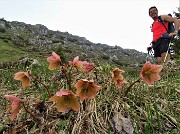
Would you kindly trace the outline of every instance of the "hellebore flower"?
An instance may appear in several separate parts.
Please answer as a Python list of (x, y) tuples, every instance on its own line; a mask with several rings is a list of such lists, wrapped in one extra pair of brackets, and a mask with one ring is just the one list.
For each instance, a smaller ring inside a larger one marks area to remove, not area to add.
[(74, 94), (71, 90), (65, 90), (61, 89), (60, 91), (56, 92), (57, 93), (48, 100), (52, 101), (57, 103), (56, 104), (58, 112), (65, 112), (71, 109), (75, 111), (79, 111), (80, 109), (80, 105), (77, 99)]
[(89, 80), (83, 79), (79, 80), (78, 81), (74, 86), (77, 90), (76, 95), (80, 97), (81, 102), (82, 102), (86, 99), (91, 99), (95, 96), (97, 91), (101, 89), (101, 86), (99, 86), (95, 85), (93, 80), (87, 81)]
[(112, 78), (116, 80), (117, 79), (121, 78), (122, 77), (122, 73), (124, 73), (124, 71), (118, 68), (115, 68), (111, 73)]
[(148, 62), (146, 62), (142, 68), (140, 74), (140, 78), (141, 76), (142, 80), (149, 84), (154, 84), (154, 81), (160, 80), (160, 76), (159, 73), (162, 69), (163, 68), (162, 65), (155, 65), (151, 64), (148, 60)]
[(73, 61), (69, 61), (70, 66), (72, 66), (76, 68), (80, 71), (82, 71), (83, 67), (82, 69), (83, 65), (83, 62), (78, 60), (80, 59), (78, 58), (80, 57), (76, 56)]
[(61, 61), (60, 56), (58, 55), (54, 52), (53, 51), (52, 55), (47, 58), (47, 61), (50, 63), (48, 68), (49, 70), (53, 70), (57, 68)]
[(86, 61), (83, 61), (83, 72), (87, 73), (91, 71), (94, 67), (94, 65)]
[(113, 79), (115, 84), (116, 84), (118, 88), (121, 88), (122, 84), (127, 83), (125, 79), (123, 77), (122, 73), (124, 73), (124, 71), (118, 68), (115, 68), (111, 73), (112, 79)]
[(15, 96), (11, 95), (5, 95), (5, 98), (9, 100), (11, 103), (10, 107), (11, 106), (10, 110), (11, 114), (10, 119), (12, 122), (18, 113), (20, 109), (20, 106), (24, 101), (20, 99)]
[(15, 80), (19, 80), (23, 83), (22, 84), (23, 89), (25, 89), (30, 86), (30, 77), (28, 72), (17, 72), (14, 77)]

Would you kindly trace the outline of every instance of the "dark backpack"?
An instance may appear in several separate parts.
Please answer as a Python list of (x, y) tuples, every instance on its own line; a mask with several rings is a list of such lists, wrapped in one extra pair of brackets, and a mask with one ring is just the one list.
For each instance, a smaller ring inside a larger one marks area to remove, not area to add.
[[(169, 33), (173, 33), (175, 30), (174, 24), (172, 22), (168, 22), (168, 27), (167, 29), (165, 25), (164, 24), (164, 22), (166, 21), (162, 20), (161, 16), (158, 16), (158, 21), (162, 23), (165, 28), (168, 34)], [(167, 15), (171, 16), (173, 15), (169, 14)]]

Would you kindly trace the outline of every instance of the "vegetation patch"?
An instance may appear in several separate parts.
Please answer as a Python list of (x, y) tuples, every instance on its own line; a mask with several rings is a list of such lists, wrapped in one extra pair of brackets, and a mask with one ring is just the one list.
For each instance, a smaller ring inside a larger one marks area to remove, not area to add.
[[(180, 103), (179, 99), (180, 95), (179, 87), (180, 69), (174, 71), (174, 69), (179, 67), (179, 64), (172, 66), (168, 65), (164, 65), (163, 70), (159, 75), (157, 71), (150, 69), (148, 73), (153, 73), (153, 77), (148, 80), (146, 78), (147, 71), (144, 66), (141, 68), (128, 68), (124, 67), (120, 69), (113, 65), (107, 64), (103, 64), (95, 65), (86, 61), (81, 61), (79, 57), (76, 57), (68, 62), (62, 62), (61, 58), (56, 53), (52, 53), (48, 58), (40, 60), (38, 64), (29, 64), (29, 66), (23, 65), (7, 69), (5, 68), (0, 70), (1, 92), (0, 94), (1, 98), (0, 115), (2, 119), (0, 131), (2, 133), (8, 133), (12, 132), (19, 133), (72, 133), (76, 134), (85, 133), (108, 133), (163, 133), (180, 133), (180, 122), (179, 111)], [(16, 115), (12, 113), (10, 104), (14, 102), (18, 109)], [(153, 66), (157, 68), (162, 68), (158, 65), (151, 65), (151, 63), (146, 63), (146, 66)], [(61, 47), (57, 50), (61, 52)], [(161, 79), (157, 78), (160, 74)]]

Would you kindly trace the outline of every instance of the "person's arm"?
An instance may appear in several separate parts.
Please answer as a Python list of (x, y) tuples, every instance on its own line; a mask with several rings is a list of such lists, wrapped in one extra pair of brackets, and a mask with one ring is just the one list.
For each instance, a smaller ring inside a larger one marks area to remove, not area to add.
[(175, 27), (175, 32), (174, 33), (170, 33), (169, 37), (170, 36), (173, 36), (177, 34), (180, 26), (180, 23), (178, 19), (170, 16), (168, 15), (161, 15), (162, 20), (170, 22), (173, 22)]

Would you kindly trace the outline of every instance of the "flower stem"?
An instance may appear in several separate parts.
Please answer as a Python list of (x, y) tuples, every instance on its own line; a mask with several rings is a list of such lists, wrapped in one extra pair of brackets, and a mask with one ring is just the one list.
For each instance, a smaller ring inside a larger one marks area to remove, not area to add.
[(45, 84), (38, 80), (38, 82), (42, 84), (46, 90), (49, 96), (50, 97), (51, 97), (51, 93), (49, 89)]
[(49, 96), (50, 97), (51, 97), (51, 93), (48, 87), (43, 83), (39, 80), (35, 78), (32, 78), (37, 81), (41, 84), (43, 85), (47, 92)]
[(62, 70), (63, 73), (67, 81), (67, 83), (69, 87), (70, 90), (71, 88), (71, 81), (70, 77), (68, 77), (66, 70)]
[(141, 78), (140, 76), (139, 78), (132, 83), (130, 85), (126, 90), (125, 92), (125, 96), (126, 96), (132, 87), (135, 83), (140, 82)]
[(86, 104), (85, 99), (82, 104), (83, 104), (83, 109), (85, 112), (86, 108)]
[(25, 106), (25, 103), (23, 101), (22, 105), (23, 103), (23, 107), (27, 113), (29, 113), (32, 118), (36, 121), (39, 121), (39, 119), (34, 116), (30, 111), (29, 112)]

